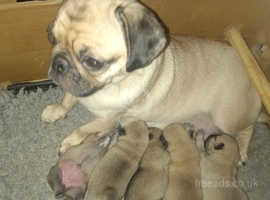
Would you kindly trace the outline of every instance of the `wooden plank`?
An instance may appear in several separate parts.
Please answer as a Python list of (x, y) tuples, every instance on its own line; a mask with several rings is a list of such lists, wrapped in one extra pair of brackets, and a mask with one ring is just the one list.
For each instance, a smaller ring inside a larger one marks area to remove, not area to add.
[(56, 15), (57, 10), (59, 6), (59, 0), (54, 0), (50, 1), (38, 2), (12, 3), (3, 5), (0, 6), (0, 45), (0, 82), (11, 81), (16, 82), (32, 80), (47, 77), (47, 73), (49, 65), (49, 61), (51, 45), (49, 43), (47, 39), (47, 27)]
[(264, 74), (248, 47), (241, 34), (235, 27), (231, 27), (225, 33), (227, 38), (231, 44), (237, 51), (241, 58), (244, 64), (244, 66), (248, 73), (249, 77), (257, 90), (263, 102), (265, 107), (268, 112), (269, 115), (270, 113), (270, 84)]

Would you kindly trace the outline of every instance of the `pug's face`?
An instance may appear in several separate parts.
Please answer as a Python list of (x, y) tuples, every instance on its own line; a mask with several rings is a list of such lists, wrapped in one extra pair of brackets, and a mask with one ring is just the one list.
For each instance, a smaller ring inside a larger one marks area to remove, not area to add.
[(49, 72), (49, 77), (69, 92), (75, 96), (82, 97), (88, 96), (100, 90), (108, 84), (122, 80), (129, 73), (135, 70), (149, 65), (159, 54), (164, 48), (166, 44), (166, 37), (164, 28), (153, 12), (135, 0), (68, 0), (64, 1), (54, 22), (49, 27), (49, 39), (54, 46), (52, 56), (51, 66)]

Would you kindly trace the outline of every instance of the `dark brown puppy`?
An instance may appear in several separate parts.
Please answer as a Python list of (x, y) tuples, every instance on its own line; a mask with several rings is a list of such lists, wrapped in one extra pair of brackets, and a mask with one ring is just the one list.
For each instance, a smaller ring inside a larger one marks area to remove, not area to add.
[(138, 171), (131, 181), (126, 194), (125, 200), (158, 200), (163, 198), (167, 189), (168, 181), (168, 175), (169, 155), (167, 151), (166, 152), (167, 147), (167, 143), (164, 138), (162, 134), (162, 130), (155, 128), (150, 128), (150, 139), (149, 144), (145, 152), (141, 162), (140, 167)]
[(169, 176), (169, 182), (166, 194), (164, 198), (166, 200), (202, 200), (202, 195), (201, 188), (196, 185), (196, 181), (200, 181), (200, 171), (199, 154), (193, 141), (188, 133), (180, 124), (175, 123), (170, 125), (164, 129), (164, 136), (168, 143), (168, 150), (170, 155)]
[(124, 195), (127, 188), (129, 182), (139, 166), (139, 163), (147, 147), (149, 139), (149, 132), (145, 122), (141, 121), (136, 121), (126, 126), (125, 129), (126, 135), (118, 138), (118, 142), (113, 146), (110, 149), (103, 158), (98, 164), (91, 175), (89, 180), (87, 192), (84, 200), (104, 200), (108, 199), (113, 200), (120, 200)]
[(80, 200), (83, 199), (86, 189), (88, 181), (88, 178), (96, 165), (104, 155), (108, 149), (110, 144), (115, 138), (116, 132), (113, 132), (106, 135), (107, 136), (100, 137), (99, 134), (93, 134), (87, 137), (83, 143), (79, 145), (71, 147), (68, 151), (61, 155), (56, 165), (51, 168), (47, 178), (50, 186), (55, 193), (55, 197), (58, 198), (64, 197), (68, 199)]

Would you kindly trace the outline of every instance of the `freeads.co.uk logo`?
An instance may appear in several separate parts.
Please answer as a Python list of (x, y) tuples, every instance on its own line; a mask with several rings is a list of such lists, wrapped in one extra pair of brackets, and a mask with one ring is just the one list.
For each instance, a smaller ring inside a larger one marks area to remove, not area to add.
[(258, 182), (254, 179), (250, 181), (247, 181), (246, 183), (242, 181), (228, 181), (224, 179), (223, 179), (219, 181), (200, 181), (196, 179), (195, 184), (196, 182), (196, 187), (239, 187), (244, 188), (258, 187)]

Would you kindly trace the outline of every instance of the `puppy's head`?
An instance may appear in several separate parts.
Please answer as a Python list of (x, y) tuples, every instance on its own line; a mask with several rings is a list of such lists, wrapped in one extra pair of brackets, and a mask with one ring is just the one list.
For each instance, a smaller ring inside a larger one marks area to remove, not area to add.
[(207, 138), (204, 143), (205, 143), (205, 149), (208, 154), (208, 156), (210, 156), (213, 158), (215, 158), (216, 162), (222, 162), (223, 164), (227, 164), (232, 165), (233, 163), (233, 166), (239, 162), (240, 158), (239, 148), (236, 139), (235, 140), (232, 136), (225, 134), (221, 134), (219, 135), (212, 135)]
[(99, 133), (93, 133), (86, 138), (80, 145), (73, 146), (64, 153), (60, 155), (58, 162), (50, 170), (47, 177), (48, 182), (51, 188), (54, 192), (56, 198), (60, 198), (65, 197), (66, 199), (77, 200), (82, 200), (84, 197), (88, 182), (88, 178), (97, 164), (102, 158), (108, 149), (112, 139), (116, 134), (113, 132), (106, 135)]
[[(73, 200), (82, 200), (84, 196), (86, 188), (86, 181), (81, 172), (80, 168), (73, 163), (67, 163), (69, 162), (63, 164), (67, 165), (65, 166), (58, 166), (56, 165), (51, 168), (49, 173), (47, 177), (49, 185), (55, 193), (55, 195), (56, 199), (62, 198), (64, 197)], [(73, 164), (74, 166), (70, 165)]]
[(151, 63), (161, 52), (165, 48), (167, 40), (164, 28), (155, 14), (149, 9), (136, 0), (66, 0), (62, 5), (56, 18), (53, 24), (49, 26), (49, 39), (54, 46), (52, 56), (51, 66), (49, 72), (49, 77), (59, 84), (66, 90), (74, 95), (79, 97), (88, 96), (101, 89), (108, 84), (121, 80), (134, 70), (145, 67)]

